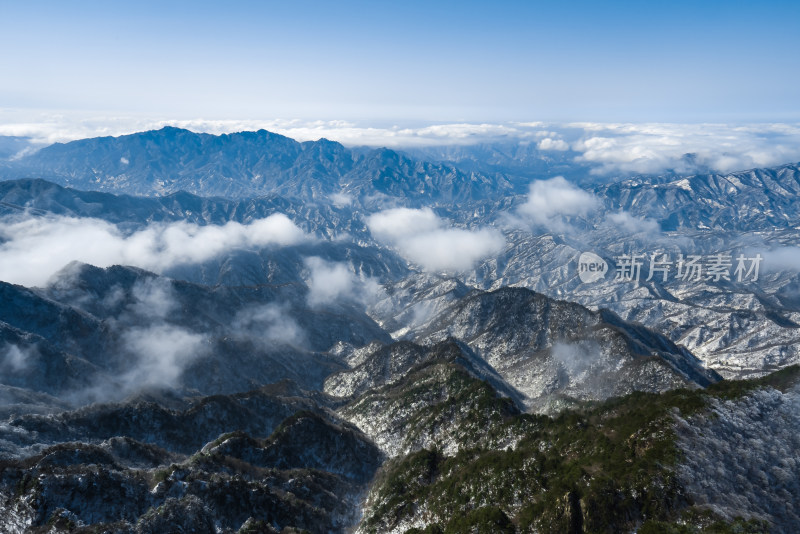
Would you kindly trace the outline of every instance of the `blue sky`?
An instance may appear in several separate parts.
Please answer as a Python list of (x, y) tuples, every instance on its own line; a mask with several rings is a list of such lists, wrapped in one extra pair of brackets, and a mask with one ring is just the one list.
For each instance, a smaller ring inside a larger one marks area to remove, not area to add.
[(0, 109), (147, 115), (174, 119), (203, 117), (208, 119), (267, 118), (341, 119), (380, 122), (447, 121), (794, 121), (800, 119), (800, 2), (562, 2), (313, 2), (307, 1), (239, 2), (45, 2), (35, 1), (0, 1)]

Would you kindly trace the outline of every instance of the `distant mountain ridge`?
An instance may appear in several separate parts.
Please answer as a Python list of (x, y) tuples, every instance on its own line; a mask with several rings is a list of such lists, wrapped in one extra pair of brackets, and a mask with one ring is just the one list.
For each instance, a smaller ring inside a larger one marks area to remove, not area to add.
[(147, 196), (166, 195), (180, 191), (207, 196), (238, 198), (276, 194), (308, 200), (326, 198), (334, 193), (368, 197), (377, 195), (404, 196), (410, 198), (428, 197), (449, 202), (484, 198), (495, 192), (511, 190), (511, 185), (501, 179), (476, 172), (465, 172), (446, 164), (418, 161), (391, 149), (351, 150), (336, 142), (325, 139), (301, 142), (264, 130), (217, 135), (193, 132), (173, 127), (115, 137), (101, 137), (54, 144), (8, 164), (3, 172), (7, 178), (38, 177), (76, 188)]
[(800, 205), (796, 200), (800, 194), (800, 164), (794, 163), (771, 168), (746, 170), (730, 173), (709, 173), (677, 178), (673, 176), (661, 178), (655, 177), (631, 179), (595, 187), (594, 192), (611, 209), (625, 210), (633, 215), (657, 220), (664, 231), (708, 229), (720, 229), (739, 232), (775, 228), (796, 227), (800, 221)]
[(353, 206), (375, 209), (398, 203), (409, 206), (435, 206), (474, 205), (477, 213), (512, 207), (523, 201), (529, 181), (562, 174), (600, 198), (605, 211), (625, 211), (634, 216), (652, 219), (665, 231), (708, 229), (739, 231), (793, 227), (800, 218), (800, 204), (794, 201), (800, 193), (800, 163), (792, 163), (771, 168), (688, 175), (641, 176), (622, 180), (592, 178), (591, 169), (527, 147), (499, 146), (401, 151), (384, 148), (349, 148), (328, 139), (301, 142), (264, 130), (215, 135), (171, 127), (114, 137), (101, 137), (54, 144), (0, 164), (0, 181), (34, 177), (81, 190), (150, 197), (166, 197), (182, 192), (205, 197), (225, 197), (234, 202), (249, 198), (282, 197), (291, 201), (341, 207)]

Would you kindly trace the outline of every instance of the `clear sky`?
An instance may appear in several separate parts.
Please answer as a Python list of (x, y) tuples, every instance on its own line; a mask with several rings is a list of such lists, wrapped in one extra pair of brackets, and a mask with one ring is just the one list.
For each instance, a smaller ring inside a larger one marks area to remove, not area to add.
[(460, 2), (251, 1), (0, 1), (0, 108), (120, 114), (141, 113), (169, 118), (306, 118), (387, 121), (577, 121), (788, 121), (800, 119), (800, 3), (796, 1), (545, 2), (529, 1)]

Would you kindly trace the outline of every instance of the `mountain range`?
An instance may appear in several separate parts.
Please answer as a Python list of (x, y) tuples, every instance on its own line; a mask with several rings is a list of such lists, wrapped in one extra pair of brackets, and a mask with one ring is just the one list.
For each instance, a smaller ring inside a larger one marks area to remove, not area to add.
[[(795, 532), (800, 519), (785, 503), (800, 500), (797, 432), (800, 428), (800, 301), (796, 257), (800, 168), (797, 164), (725, 174), (643, 176), (612, 181), (585, 176), (590, 171), (529, 147), (493, 146), (398, 150), (351, 148), (326, 140), (302, 143), (264, 130), (216, 136), (168, 128), (125, 136), (81, 140), (23, 153), (0, 163), (0, 523), (9, 532), (701, 532)], [(646, 262), (654, 255), (763, 255), (763, 268), (755, 280), (647, 278)], [(607, 263), (608, 274), (588, 283), (578, 275), (578, 258), (586, 251)], [(645, 269), (640, 280), (614, 277), (625, 254), (642, 254)]]
[(483, 198), (498, 190), (511, 190), (511, 184), (494, 176), (462, 171), (450, 165), (415, 160), (401, 153), (389, 149), (351, 150), (338, 143), (324, 139), (303, 143), (263, 130), (220, 135), (200, 134), (172, 127), (124, 136), (89, 139), (51, 145), (10, 163), (6, 172), (21, 177), (37, 177), (80, 189), (108, 191), (138, 195), (164, 195), (181, 191), (207, 196), (241, 198), (269, 193), (304, 199), (322, 199), (333, 193), (357, 197), (365, 201), (379, 202), (368, 197), (384, 195), (414, 199), (434, 199), (450, 203)]

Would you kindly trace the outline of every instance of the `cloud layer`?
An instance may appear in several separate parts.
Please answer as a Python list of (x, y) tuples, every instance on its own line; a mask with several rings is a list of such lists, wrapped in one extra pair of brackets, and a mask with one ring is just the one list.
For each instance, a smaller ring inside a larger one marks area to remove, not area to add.
[(165, 224), (154, 224), (131, 234), (125, 234), (112, 224), (98, 219), (65, 217), (25, 218), (6, 218), (0, 226), (0, 280), (28, 286), (43, 285), (57, 271), (74, 260), (102, 267), (119, 264), (136, 266), (158, 272), (176, 265), (203, 262), (231, 249), (277, 245), (281, 246), (299, 243), (309, 237), (285, 215), (275, 214), (246, 225), (231, 221), (221, 226), (200, 226), (184, 222)]
[(144, 117), (93, 117), (42, 114), (34, 118), (0, 110), (0, 135), (30, 137), (37, 146), (89, 137), (126, 134), (169, 126), (216, 134), (265, 129), (302, 141), (326, 138), (351, 146), (383, 146), (401, 148), (507, 142), (535, 143), (544, 156), (554, 152), (573, 151), (576, 163), (591, 166), (595, 174), (659, 173), (669, 169), (688, 173), (706, 170), (726, 172), (800, 161), (800, 124), (774, 123), (765, 124), (573, 123), (510, 122), (506, 123), (452, 123), (409, 126), (380, 126), (341, 120), (319, 121), (275, 119), (269, 120), (167, 120)]
[(710, 170), (728, 172), (752, 168), (772, 166), (800, 161), (800, 125), (776, 124), (737, 126), (718, 124), (599, 124), (589, 123), (578, 125), (583, 131), (582, 136), (572, 144), (572, 148), (581, 154), (575, 160), (595, 165), (594, 174), (615, 173), (659, 173), (669, 169), (682, 173)]
[(500, 231), (492, 228), (486, 228), (471, 230), (447, 227), (446, 221), (436, 216), (430, 208), (419, 209), (397, 208), (373, 214), (367, 218), (367, 224), (372, 234), (377, 240), (395, 247), (405, 258), (419, 265), (427, 271), (440, 271), (461, 272), (469, 270), (478, 261), (497, 254), (502, 251), (505, 245), (505, 239)]

